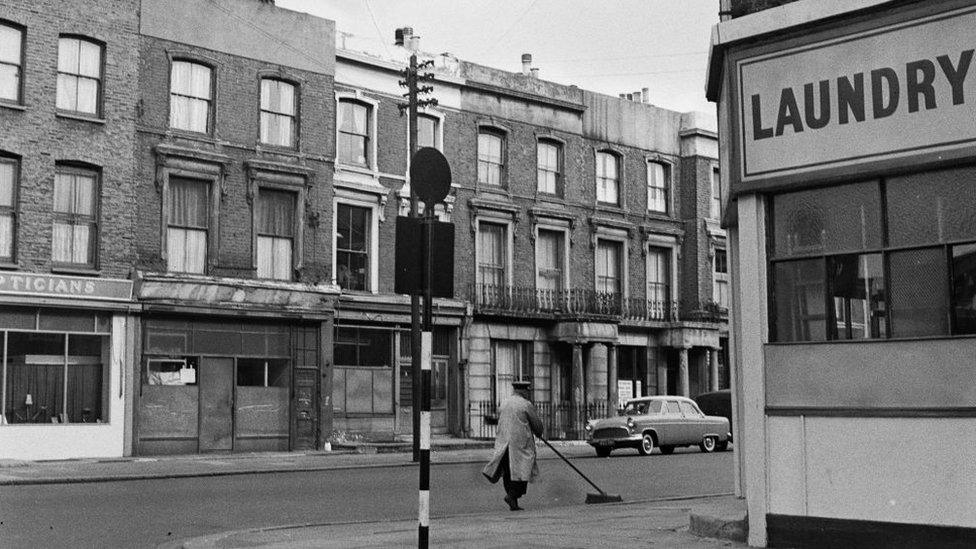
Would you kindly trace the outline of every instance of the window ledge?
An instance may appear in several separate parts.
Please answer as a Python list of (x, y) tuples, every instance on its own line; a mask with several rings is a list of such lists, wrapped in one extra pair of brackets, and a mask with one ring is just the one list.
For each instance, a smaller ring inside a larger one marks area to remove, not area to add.
[(98, 124), (103, 125), (107, 123), (106, 119), (95, 116), (82, 113), (69, 112), (65, 111), (56, 111), (56, 117), (61, 118), (75, 120)]
[(597, 203), (595, 207), (595, 211), (606, 213), (610, 213), (622, 215), (627, 213), (625, 208), (621, 206), (605, 203)]
[(673, 221), (675, 220), (673, 216), (667, 212), (656, 211), (652, 210), (648, 210), (645, 214), (646, 218), (665, 221)]
[(101, 274), (100, 270), (90, 268), (90, 267), (63, 265), (54, 265), (50, 268), (52, 273), (67, 274), (86, 276), (100, 276)]
[(174, 138), (178, 138), (207, 143), (213, 145), (219, 145), (218, 140), (210, 133), (197, 132), (170, 127), (166, 131), (167, 136)]
[(297, 143), (293, 146), (285, 146), (266, 143), (258, 141), (255, 147), (256, 151), (261, 152), (265, 152), (279, 154), (300, 155), (300, 149)]
[(5, 108), (10, 110), (21, 111), (27, 111), (27, 106), (19, 103), (7, 102), (0, 99), (0, 107)]
[(11, 262), (0, 262), (0, 270), (19, 270), (21, 266), (17, 263)]

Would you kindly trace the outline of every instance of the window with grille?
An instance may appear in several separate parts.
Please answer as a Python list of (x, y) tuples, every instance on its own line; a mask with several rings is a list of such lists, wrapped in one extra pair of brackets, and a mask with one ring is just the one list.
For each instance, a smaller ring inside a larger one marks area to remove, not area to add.
[(371, 161), (370, 153), (371, 141), (371, 109), (367, 104), (350, 100), (339, 100), (339, 114), (338, 159), (340, 163), (368, 167)]
[(622, 293), (622, 242), (600, 239), (597, 244), (596, 253), (596, 291), (601, 293), (616, 294)]
[(19, 164), (15, 159), (0, 157), (0, 263), (13, 263), (15, 254), (17, 215), (17, 197), (19, 174)]
[(537, 191), (540, 193), (562, 196), (561, 171), (561, 145), (557, 142), (552, 141), (540, 140), (537, 146)]
[(564, 252), (563, 245), (564, 233), (559, 231), (539, 229), (536, 241), (538, 279), (536, 288), (544, 290), (561, 290), (564, 286)]
[(497, 288), (507, 285), (507, 225), (485, 222), (479, 222), (478, 227), (478, 282), (483, 285)]
[(488, 129), (482, 129), (478, 136), (478, 184), (497, 186), (504, 186), (504, 138), (499, 132)]
[(596, 153), (596, 172), (597, 198), (598, 202), (608, 204), (619, 205), (619, 181), (618, 177), (619, 167), (619, 161), (618, 156), (610, 152), (602, 151)]
[(291, 280), (293, 271), (293, 246), (296, 223), (295, 218), (296, 195), (292, 192), (262, 188), (258, 191), (257, 240), (257, 277), (281, 280)]
[(265, 78), (261, 80), (260, 101), (260, 142), (267, 144), (284, 147), (295, 147), (297, 134), (297, 94), (295, 85), (276, 79)]
[(168, 186), (167, 266), (168, 271), (203, 274), (206, 270), (210, 208), (210, 183), (206, 181), (171, 177)]
[(372, 211), (368, 208), (338, 203), (336, 217), (336, 279), (340, 287), (348, 290), (371, 291), (371, 263), (370, 259), (371, 237), (371, 223)]
[(98, 178), (96, 173), (92, 171), (68, 166), (59, 166), (56, 171), (54, 186), (52, 242), (52, 261), (57, 264), (95, 267), (95, 244), (97, 240), (97, 212)]
[(4, 23), (0, 22), (0, 101), (7, 101), (17, 103), (21, 103), (23, 52), (24, 33), (23, 29)]
[(201, 133), (208, 133), (212, 98), (212, 72), (210, 68), (202, 64), (177, 60), (172, 63), (171, 68), (170, 109), (170, 127), (177, 129)]
[(648, 210), (653, 212), (668, 213), (669, 209), (670, 169), (667, 165), (657, 162), (648, 162), (647, 167), (647, 196)]
[(976, 220), (971, 213), (976, 209), (976, 169), (967, 167), (905, 175), (862, 183), (776, 195), (771, 202), (772, 231), (771, 272), (773, 282), (771, 327), (777, 341), (813, 341), (843, 339), (938, 336), (976, 333)]
[(77, 112), (95, 116), (99, 114), (102, 74), (102, 45), (80, 37), (60, 37), (58, 51), (56, 106), (59, 110)]

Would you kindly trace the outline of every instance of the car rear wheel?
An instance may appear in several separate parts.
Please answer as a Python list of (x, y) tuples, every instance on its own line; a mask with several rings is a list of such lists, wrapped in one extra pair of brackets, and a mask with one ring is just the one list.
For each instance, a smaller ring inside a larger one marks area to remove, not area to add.
[(595, 450), (596, 450), (596, 454), (600, 457), (609, 457), (611, 453), (612, 449), (611, 447), (596, 447)]
[(675, 451), (675, 446), (671, 445), (662, 445), (659, 447), (662, 454), (671, 454)]
[(709, 453), (713, 452), (716, 448), (716, 440), (714, 436), (706, 436), (699, 445), (702, 452)]
[(645, 434), (642, 439), (638, 450), (640, 454), (645, 456), (650, 454), (653, 450), (655, 445), (654, 440), (651, 434)]

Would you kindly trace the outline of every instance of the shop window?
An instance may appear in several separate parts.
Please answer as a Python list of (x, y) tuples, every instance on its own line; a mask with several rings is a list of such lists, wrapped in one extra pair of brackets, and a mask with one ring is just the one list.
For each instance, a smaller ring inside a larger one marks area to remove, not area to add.
[(517, 381), (533, 382), (532, 342), (501, 340), (492, 340), (491, 345), (492, 355), (491, 390), (493, 402), (497, 405), (513, 393), (512, 382)]
[(537, 191), (541, 193), (562, 196), (562, 147), (559, 142), (539, 139), (537, 146)]
[(248, 359), (242, 358), (237, 360), (237, 385), (252, 387), (276, 387), (285, 388), (289, 387), (289, 374), (288, 361), (284, 359)]
[(0, 156), (0, 263), (12, 263), (15, 257), (17, 200), (19, 164), (16, 160)]
[(775, 305), (775, 340), (780, 341), (826, 341), (826, 313), (824, 281), (825, 269), (823, 259), (808, 259), (775, 263), (772, 270), (773, 284), (773, 297)]
[(372, 210), (369, 208), (339, 203), (336, 210), (336, 280), (340, 287), (347, 290), (370, 291), (372, 280), (370, 251), (372, 247)]
[(647, 198), (648, 210), (654, 212), (665, 213), (669, 213), (670, 167), (660, 162), (648, 162), (647, 167)]
[(93, 335), (15, 332), (8, 332), (3, 395), (5, 420), (10, 423), (99, 423), (107, 420), (105, 385), (105, 369), (108, 363), (109, 337)]
[(151, 358), (147, 360), (146, 369), (146, 384), (151, 385), (184, 386), (197, 384), (198, 361), (197, 357), (182, 357), (178, 358)]
[(505, 184), (504, 175), (505, 164), (504, 159), (504, 134), (497, 130), (489, 128), (482, 128), (478, 135), (478, 161), (477, 165), (478, 171), (478, 184), (502, 188)]
[(57, 85), (56, 105), (59, 110), (82, 113), (94, 116), (98, 116), (101, 93), (102, 71), (102, 57), (103, 49), (101, 45), (85, 38), (75, 37), (61, 37), (58, 44)]
[(948, 270), (944, 248), (928, 248), (891, 252), (889, 256), (889, 265), (891, 276), (890, 289), (892, 305), (891, 318), (893, 335), (897, 337), (913, 337), (948, 334), (947, 290)]
[(881, 254), (849, 254), (829, 257), (827, 261), (827, 278), (829, 297), (829, 339), (859, 339), (884, 337), (887, 332), (887, 328), (885, 288)]
[(260, 142), (266, 144), (283, 147), (295, 148), (297, 132), (297, 97), (296, 86), (280, 80), (265, 78), (260, 81)]
[(96, 172), (67, 166), (58, 166), (55, 176), (53, 207), (54, 216), (52, 238), (52, 261), (58, 264), (80, 266), (93, 268), (95, 264), (95, 244), (98, 240), (97, 218), (98, 188), (98, 178)]
[(212, 100), (212, 72), (210, 68), (204, 65), (187, 61), (176, 60), (172, 62), (170, 82), (170, 127), (177, 129), (201, 133), (208, 133), (210, 128), (210, 116)]
[(295, 212), (296, 194), (292, 192), (261, 188), (258, 193), (257, 236), (257, 277), (281, 280), (292, 280), (293, 267), (293, 244), (296, 225)]
[(371, 106), (361, 102), (341, 98), (339, 102), (338, 123), (338, 161), (343, 164), (367, 167), (371, 164), (371, 129), (372, 125), (371, 116)]
[(614, 153), (607, 151), (600, 151), (596, 153), (596, 191), (598, 203), (614, 205), (620, 205), (619, 192), (619, 157)]
[(4, 22), (0, 22), (0, 101), (7, 101), (15, 103), (21, 103), (21, 94), (24, 30), (20, 28)]
[(170, 177), (168, 188), (170, 196), (168, 201), (169, 211), (167, 233), (167, 268), (169, 272), (204, 273), (206, 269), (208, 233), (209, 229), (210, 189), (207, 181)]
[(392, 336), (390, 330), (351, 328), (337, 328), (334, 349), (334, 360), (337, 365), (350, 366), (387, 367), (391, 366), (391, 354)]
[(773, 198), (774, 232), (774, 253), (776, 257), (790, 257), (860, 251), (880, 247), (882, 241), (880, 196), (877, 181), (778, 195)]

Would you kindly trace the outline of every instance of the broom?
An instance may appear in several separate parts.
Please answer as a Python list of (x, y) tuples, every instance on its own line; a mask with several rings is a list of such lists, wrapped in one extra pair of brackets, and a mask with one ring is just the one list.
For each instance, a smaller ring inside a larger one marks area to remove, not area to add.
[(599, 492), (598, 494), (591, 493), (587, 493), (585, 504), (598, 503), (622, 502), (622, 498), (618, 495), (608, 494), (600, 488), (574, 465), (554, 447), (549, 441), (544, 438), (540, 437), (543, 442), (585, 480)]

